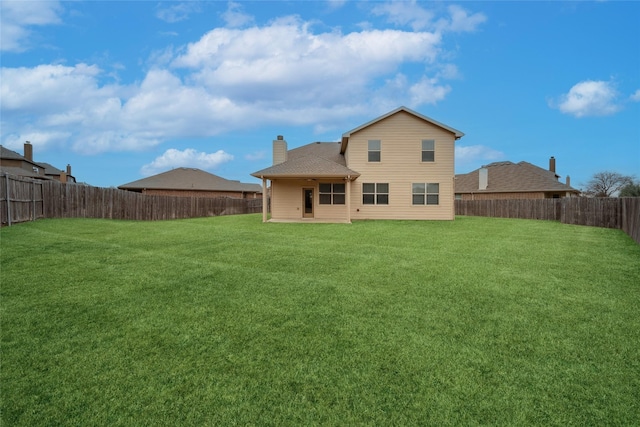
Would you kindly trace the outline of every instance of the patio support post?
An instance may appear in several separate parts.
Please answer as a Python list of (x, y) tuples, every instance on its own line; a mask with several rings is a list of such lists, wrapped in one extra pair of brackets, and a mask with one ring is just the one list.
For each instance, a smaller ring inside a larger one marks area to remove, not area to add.
[(262, 178), (262, 185), (263, 189), (262, 196), (262, 202), (263, 214), (262, 223), (267, 222), (268, 201), (268, 197), (267, 193), (268, 189), (267, 184), (267, 179), (263, 177)]
[(346, 195), (345, 193), (346, 198), (347, 220), (348, 223), (351, 223), (351, 195), (350, 197), (351, 189), (351, 181), (352, 183), (350, 176), (347, 176), (346, 181)]

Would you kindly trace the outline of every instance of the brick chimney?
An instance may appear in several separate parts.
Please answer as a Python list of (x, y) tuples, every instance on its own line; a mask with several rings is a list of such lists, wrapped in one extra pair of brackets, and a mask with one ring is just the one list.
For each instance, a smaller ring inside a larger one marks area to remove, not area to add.
[(273, 166), (284, 162), (287, 160), (287, 143), (284, 139), (282, 135), (278, 135), (276, 140), (273, 140)]
[(29, 161), (33, 162), (33, 148), (30, 142), (31, 141), (26, 141), (24, 145), (24, 158), (28, 160)]
[(552, 155), (549, 160), (549, 171), (556, 173), (556, 161), (554, 157)]
[(488, 186), (488, 168), (484, 166), (479, 169), (479, 190), (486, 190)]
[(71, 170), (71, 166), (69, 163), (66, 168), (66, 172), (67, 176), (71, 176), (72, 175)]
[(570, 176), (567, 175), (566, 178), (566, 185), (569, 186), (570, 186)]

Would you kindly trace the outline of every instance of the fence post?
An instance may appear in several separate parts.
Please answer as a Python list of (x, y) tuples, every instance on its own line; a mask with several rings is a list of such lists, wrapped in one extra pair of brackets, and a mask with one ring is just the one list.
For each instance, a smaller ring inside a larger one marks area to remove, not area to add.
[(11, 201), (10, 193), (9, 174), (5, 173), (6, 193), (7, 216), (7, 223), (10, 227), (12, 222), (11, 218), (11, 214), (10, 199)]

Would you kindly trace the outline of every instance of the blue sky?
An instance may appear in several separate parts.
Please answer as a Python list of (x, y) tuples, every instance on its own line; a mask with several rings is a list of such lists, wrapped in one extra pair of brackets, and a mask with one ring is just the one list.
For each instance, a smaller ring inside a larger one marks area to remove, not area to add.
[(546, 168), (554, 155), (562, 182), (570, 174), (572, 187), (580, 188), (594, 173), (606, 170), (640, 176), (640, 2), (551, 2), (277, 1), (233, 2), (105, 1), (1, 1), (1, 119), (0, 142), (21, 154), (25, 139), (33, 142), (35, 159), (63, 168), (69, 163), (77, 180), (98, 186), (116, 186), (176, 167), (197, 167), (230, 179), (257, 183), (249, 174), (271, 164), (271, 141), (282, 134), (291, 148), (317, 141), (337, 141), (343, 133), (403, 105), (466, 133), (456, 144), (456, 173), (465, 173), (493, 161), (526, 161)]

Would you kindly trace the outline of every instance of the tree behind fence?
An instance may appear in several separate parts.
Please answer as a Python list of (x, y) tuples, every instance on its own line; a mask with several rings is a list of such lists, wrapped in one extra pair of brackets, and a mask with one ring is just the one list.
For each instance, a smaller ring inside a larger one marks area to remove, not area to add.
[(153, 196), (111, 188), (104, 188), (75, 184), (63, 184), (56, 181), (39, 181), (21, 178), (4, 174), (0, 179), (0, 217), (3, 225), (43, 218), (96, 218), (138, 220), (163, 220), (254, 213), (262, 213), (262, 199), (206, 198), (171, 196)]

